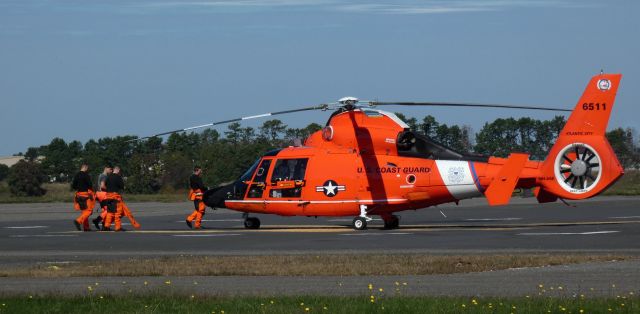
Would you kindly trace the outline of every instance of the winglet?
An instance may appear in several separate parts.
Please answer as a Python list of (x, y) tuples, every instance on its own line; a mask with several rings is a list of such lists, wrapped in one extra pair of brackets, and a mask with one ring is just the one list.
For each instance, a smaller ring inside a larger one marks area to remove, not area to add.
[(485, 196), (491, 206), (502, 205), (508, 204), (514, 189), (518, 181), (521, 171), (528, 160), (529, 155), (520, 153), (512, 153), (488, 187), (485, 192)]

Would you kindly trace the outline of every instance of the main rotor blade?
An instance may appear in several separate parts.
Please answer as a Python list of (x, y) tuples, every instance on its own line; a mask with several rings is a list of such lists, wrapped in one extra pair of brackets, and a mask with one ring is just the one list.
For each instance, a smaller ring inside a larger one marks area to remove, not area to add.
[(218, 125), (225, 124), (247, 120), (272, 116), (287, 114), (306, 111), (319, 110), (327, 110), (330, 106), (327, 104), (321, 104), (319, 105), (296, 109), (287, 110), (268, 113), (237, 118), (213, 122), (201, 125), (193, 126), (182, 129), (180, 129), (164, 132), (132, 140), (130, 141), (137, 141), (170, 134), (189, 131), (202, 128), (210, 127)]
[(371, 101), (367, 103), (372, 107), (379, 106), (428, 106), (463, 107), (472, 107), (495, 108), (525, 109), (530, 110), (538, 110), (555, 111), (570, 112), (573, 110), (559, 108), (545, 107), (529, 106), (511, 105), (489, 104), (463, 103), (432, 102), (385, 102)]

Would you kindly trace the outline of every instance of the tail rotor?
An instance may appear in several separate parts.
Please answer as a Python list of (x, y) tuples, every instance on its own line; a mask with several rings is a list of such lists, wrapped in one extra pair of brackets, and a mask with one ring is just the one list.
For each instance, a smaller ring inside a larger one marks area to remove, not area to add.
[(567, 191), (574, 193), (583, 193), (589, 191), (596, 186), (601, 176), (600, 166), (601, 162), (600, 156), (596, 153), (595, 149), (588, 145), (583, 143), (575, 143), (566, 146), (558, 155), (556, 159), (555, 177), (558, 179), (558, 183)]

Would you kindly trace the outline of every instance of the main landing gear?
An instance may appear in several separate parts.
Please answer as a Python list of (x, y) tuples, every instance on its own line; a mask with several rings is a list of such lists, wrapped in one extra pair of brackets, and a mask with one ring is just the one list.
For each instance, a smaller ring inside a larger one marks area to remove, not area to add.
[(243, 214), (244, 221), (244, 225), (246, 229), (259, 229), (261, 223), (259, 219), (255, 217), (249, 217), (247, 212)]
[(397, 229), (399, 226), (399, 217), (395, 215), (390, 215), (386, 217), (383, 217), (384, 225), (384, 229)]
[[(354, 218), (352, 222), (352, 227), (356, 230), (363, 230), (367, 229), (367, 223), (374, 219), (367, 215), (367, 205), (360, 205), (360, 215)], [(388, 215), (381, 215), (384, 222), (384, 229), (397, 229), (399, 226), (399, 217), (395, 215), (386, 214)]]

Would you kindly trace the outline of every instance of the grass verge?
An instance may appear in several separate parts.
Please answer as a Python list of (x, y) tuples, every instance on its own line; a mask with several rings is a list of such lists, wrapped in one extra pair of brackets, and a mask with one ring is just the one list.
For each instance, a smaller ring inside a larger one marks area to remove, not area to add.
[(325, 297), (311, 296), (266, 298), (256, 297), (176, 297), (159, 296), (155, 297), (134, 296), (120, 297), (90, 295), (83, 297), (0, 297), (0, 313), (185, 313), (361, 313), (636, 313), (640, 312), (640, 301), (636, 297), (607, 299), (589, 298), (479, 298), (425, 297)]
[(640, 195), (640, 171), (636, 170), (627, 170), (625, 174), (612, 186), (602, 194), (606, 195), (620, 195), (627, 196)]
[(568, 255), (541, 254), (495, 255), (435, 255), (413, 254), (388, 255), (378, 254), (352, 255), (286, 255), (264, 256), (187, 256), (144, 259), (138, 258), (65, 264), (52, 264), (27, 266), (0, 269), (0, 277), (54, 277), (115, 276), (265, 276), (348, 276), (371, 275), (422, 275), (478, 272), (525, 267), (534, 267), (631, 259), (635, 257), (620, 255), (582, 255), (578, 254)]

